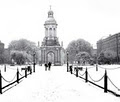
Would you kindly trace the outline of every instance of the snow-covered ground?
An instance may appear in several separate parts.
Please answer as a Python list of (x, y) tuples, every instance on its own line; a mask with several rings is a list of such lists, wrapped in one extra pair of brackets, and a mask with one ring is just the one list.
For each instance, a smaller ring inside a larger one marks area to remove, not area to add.
[[(81, 75), (85, 72), (86, 68), (89, 70), (87, 70), (89, 74), (88, 79), (89, 80), (103, 87), (104, 87), (104, 78), (103, 77), (105, 73), (105, 69), (107, 71), (108, 81), (108, 89), (109, 89), (115, 92), (120, 95), (120, 65), (98, 65), (98, 71), (96, 71), (96, 66), (80, 66), (78, 67), (83, 67), (83, 70), (81, 71), (79, 71), (79, 75)], [(98, 82), (94, 82), (97, 81), (100, 79), (102, 78), (102, 80)], [(85, 78), (85, 74), (83, 77)]]
[[(120, 98), (116, 97), (113, 95), (109, 93), (103, 93), (105, 92), (101, 89), (89, 83), (85, 83), (82, 79), (78, 78), (77, 78), (73, 75), (69, 74), (71, 73), (65, 72), (67, 71), (66, 66), (52, 66), (52, 67), (51, 71), (46, 71), (44, 70), (44, 66), (36, 66), (36, 72), (26, 78), (24, 78), (22, 82), (11, 89), (0, 95), (0, 102), (81, 102), (120, 102)], [(5, 71), (4, 74), (5, 76)], [(14, 71), (12, 72), (14, 73)], [(6, 73), (8, 73), (7, 71)], [(96, 73), (98, 73), (97, 71)], [(14, 76), (14, 74), (12, 75)]]

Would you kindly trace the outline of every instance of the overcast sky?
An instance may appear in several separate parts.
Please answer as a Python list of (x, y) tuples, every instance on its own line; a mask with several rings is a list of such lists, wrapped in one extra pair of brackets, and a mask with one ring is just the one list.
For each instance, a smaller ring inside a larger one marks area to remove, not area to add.
[(0, 0), (0, 40), (4, 43), (6, 48), (12, 40), (18, 40), (16, 39), (24, 38), (35, 42), (36, 44), (39, 40), (41, 43), (45, 35), (44, 23), (47, 18), (47, 14), (49, 10), (49, 6), (52, 5), (52, 9), (54, 13), (54, 17), (58, 24), (57, 33), (57, 37), (58, 35), (60, 43), (62, 40), (64, 44), (64, 48), (66, 48), (69, 42), (76, 39), (80, 38), (84, 39), (89, 42), (95, 47), (98, 40), (107, 36), (120, 32), (120, 0)]

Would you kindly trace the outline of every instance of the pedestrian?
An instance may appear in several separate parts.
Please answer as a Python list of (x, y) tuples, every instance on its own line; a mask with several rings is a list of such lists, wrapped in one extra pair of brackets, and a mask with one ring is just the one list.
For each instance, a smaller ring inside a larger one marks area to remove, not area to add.
[(45, 71), (47, 71), (48, 64), (47, 66), (46, 62), (44, 65), (45, 67)]
[(49, 62), (48, 65), (49, 71), (51, 68), (51, 62)]

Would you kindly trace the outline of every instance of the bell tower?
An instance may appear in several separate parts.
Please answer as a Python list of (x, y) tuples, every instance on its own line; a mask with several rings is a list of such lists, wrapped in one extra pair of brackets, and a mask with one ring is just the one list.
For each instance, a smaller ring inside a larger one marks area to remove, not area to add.
[(63, 62), (61, 58), (62, 55), (61, 55), (64, 49), (63, 50), (63, 46), (60, 45), (58, 40), (57, 33), (57, 27), (58, 25), (55, 19), (54, 18), (54, 13), (51, 9), (51, 6), (49, 12), (48, 10), (48, 15), (47, 19), (44, 24), (45, 32), (45, 36), (43, 40), (42, 44), (40, 48), (41, 52), (41, 63), (47, 63), (51, 61), (53, 63), (51, 64), (58, 65), (62, 65), (62, 61)]
[(55, 39), (56, 35), (57, 25), (57, 23), (54, 18), (53, 15), (54, 14), (52, 10), (50, 9), (48, 13), (48, 17), (47, 20), (46, 20), (44, 25), (45, 29), (45, 37), (47, 37), (49, 39)]

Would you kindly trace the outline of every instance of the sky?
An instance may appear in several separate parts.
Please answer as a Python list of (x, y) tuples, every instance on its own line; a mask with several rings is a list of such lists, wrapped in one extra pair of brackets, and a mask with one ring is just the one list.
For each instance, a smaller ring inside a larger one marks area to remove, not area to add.
[(8, 47), (9, 43), (13, 40), (17, 40), (22, 38), (27, 39), (36, 43), (37, 44), (39, 40), (40, 44), (42, 42), (45, 35), (45, 31), (44, 27), (45, 19), (46, 21), (48, 16), (47, 14), (50, 8), (50, 4), (54, 13), (54, 17), (57, 22), (58, 25), (57, 30), (57, 37), (59, 38), (59, 42), (63, 41), (63, 45), (65, 49), (71, 41), (74, 40), (81, 38), (91, 43), (91, 46), (92, 44), (95, 49), (96, 47), (96, 43), (99, 39), (104, 38), (110, 35), (111, 34), (112, 35), (120, 32), (120, 25), (119, 27), (120, 21), (120, 1), (118, 0), (0, 0), (0, 41), (4, 43), (6, 48)]

